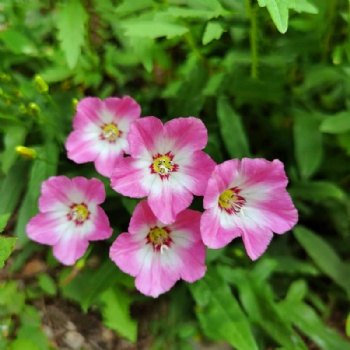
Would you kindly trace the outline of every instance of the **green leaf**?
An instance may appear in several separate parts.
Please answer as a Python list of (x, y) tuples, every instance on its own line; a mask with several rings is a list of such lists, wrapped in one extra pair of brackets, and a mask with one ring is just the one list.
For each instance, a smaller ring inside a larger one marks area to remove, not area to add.
[(22, 349), (29, 350), (42, 350), (41, 348), (36, 345), (35, 340), (34, 342), (31, 340), (23, 338), (21, 338), (14, 340), (11, 344), (8, 350), (24, 350)]
[(1, 156), (2, 162), (1, 166), (3, 173), (7, 174), (9, 170), (12, 166), (18, 157), (18, 155), (15, 150), (16, 146), (20, 146), (24, 144), (24, 141), (27, 133), (27, 129), (23, 126), (13, 126), (7, 128), (6, 133), (4, 137), (4, 143), (5, 149)]
[(286, 349), (292, 350), (297, 349), (306, 349), (306, 347), (300, 338), (291, 326), (290, 322), (286, 321), (282, 314), (278, 309), (277, 304), (274, 300), (274, 295), (268, 283), (263, 280), (257, 280), (254, 272), (252, 273), (239, 269), (235, 269), (225, 266), (221, 266), (219, 272), (229, 282), (233, 284), (238, 288), (241, 301), (251, 320), (259, 325), (263, 329), (276, 341)]
[(227, 150), (229, 154), (232, 158), (241, 158), (246, 157), (250, 155), (247, 137), (246, 136), (241, 119), (241, 116), (236, 113), (232, 108), (229, 103), (226, 97), (221, 96), (218, 100), (217, 107), (217, 113), (220, 126), (221, 134)]
[(131, 298), (124, 292), (120, 289), (110, 288), (101, 295), (99, 299), (104, 305), (102, 308), (102, 315), (104, 324), (109, 328), (116, 331), (132, 342), (136, 342), (137, 338), (137, 324), (130, 316), (129, 308), (131, 303)]
[(7, 225), (8, 221), (11, 216), (11, 214), (4, 214), (0, 216), (0, 233), (4, 231), (4, 230)]
[(87, 12), (82, 4), (79, 0), (70, 0), (63, 6), (59, 8), (57, 17), (58, 37), (61, 43), (61, 48), (65, 54), (68, 65), (72, 70), (76, 65), (80, 55), (81, 49), (84, 43), (85, 38), (86, 25), (88, 18)]
[(203, 45), (207, 45), (209, 43), (214, 40), (220, 39), (221, 36), (225, 30), (221, 25), (220, 23), (216, 22), (208, 22), (204, 31), (203, 37), (202, 40)]
[(166, 22), (162, 22), (154, 20), (128, 20), (120, 23), (121, 27), (125, 30), (125, 35), (128, 36), (142, 37), (156, 39), (154, 38), (165, 37), (168, 39), (178, 36), (180, 36), (188, 32), (188, 28), (184, 26), (178, 24)]
[(311, 2), (307, 0), (289, 0), (288, 8), (293, 9), (293, 10), (300, 13), (303, 12), (313, 14), (318, 14), (318, 8)]
[(0, 31), (0, 39), (7, 47), (11, 51), (16, 54), (23, 54), (30, 55), (37, 54), (37, 50), (33, 43), (28, 36), (20, 31), (11, 28), (9, 29)]
[(350, 313), (349, 313), (346, 320), (346, 334), (349, 338), (350, 336)]
[(259, 5), (260, 7), (264, 7), (266, 6), (269, 13), (278, 30), (282, 33), (286, 33), (288, 26), (288, 15), (289, 17), (288, 8), (288, 1), (286, 0), (258, 0)]
[(5, 262), (8, 258), (12, 252), (15, 246), (16, 240), (16, 238), (10, 238), (0, 237), (0, 268), (2, 268), (3, 267)]
[(342, 200), (346, 198), (346, 195), (344, 191), (334, 183), (323, 181), (311, 181), (307, 182), (301, 182), (293, 183), (293, 187), (289, 189), (289, 192), (293, 197), (315, 202), (321, 202), (330, 199)]
[(204, 278), (190, 285), (190, 290), (196, 302), (196, 313), (202, 328), (205, 335), (214, 340), (225, 340), (234, 347), (240, 350), (257, 350), (258, 348), (246, 317), (239, 304), (225, 281), (222, 280), (215, 270), (211, 269), (206, 274)]
[(317, 171), (321, 163), (323, 155), (323, 150), (322, 135), (319, 130), (319, 121), (311, 115), (301, 111), (295, 111), (294, 122), (294, 133), (295, 151), (295, 155), (298, 165), (300, 173), (302, 179), (308, 179)]
[(348, 111), (344, 111), (334, 115), (336, 116), (329, 117), (322, 121), (321, 125), (320, 126), (320, 131), (324, 132), (325, 133), (337, 134), (344, 133), (350, 131), (350, 114)]
[(45, 273), (38, 275), (38, 283), (41, 289), (47, 294), (53, 296), (57, 294), (57, 288), (56, 283), (53, 278), (49, 275)]
[(334, 249), (320, 236), (302, 226), (298, 226), (293, 229), (294, 234), (298, 241), (308, 253), (318, 267), (336, 283), (343, 288), (344, 288), (350, 299), (350, 281), (348, 277), (350, 274), (350, 270), (349, 266), (342, 262)]
[(337, 349), (346, 350), (350, 350), (350, 344), (347, 340), (342, 338), (336, 331), (325, 325), (312, 307), (302, 302), (297, 302), (294, 300), (286, 300), (279, 305), (279, 310), (283, 313), (284, 317), (294, 324), (299, 330), (309, 338), (323, 350), (333, 350)]

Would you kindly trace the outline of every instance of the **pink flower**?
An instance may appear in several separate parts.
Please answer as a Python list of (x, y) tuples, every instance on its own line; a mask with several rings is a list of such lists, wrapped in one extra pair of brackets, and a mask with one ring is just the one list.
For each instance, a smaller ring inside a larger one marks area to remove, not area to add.
[(281, 234), (291, 229), (297, 222), (298, 214), (286, 189), (288, 180), (285, 174), (283, 165), (278, 159), (271, 162), (264, 159), (251, 159), (245, 158), (241, 161), (237, 160), (230, 160), (216, 166), (208, 184), (204, 199), (204, 208), (206, 209), (201, 218), (201, 232), (204, 244), (211, 248), (222, 248), (235, 238), (241, 236), (249, 257), (254, 260), (261, 256), (264, 252), (273, 236), (273, 232)]
[(189, 206), (193, 199), (193, 195), (204, 195), (207, 182), (215, 165), (214, 161), (201, 150), (205, 147), (208, 138), (206, 128), (201, 120), (193, 117), (173, 119), (164, 125), (157, 117), (145, 117), (133, 123), (128, 138), (131, 157), (122, 159), (111, 176), (112, 188), (123, 195), (136, 198), (148, 197), (149, 206), (161, 222), (168, 224), (174, 222), (177, 214)]
[(112, 230), (109, 225), (108, 217), (99, 205), (105, 200), (105, 192), (103, 183), (99, 180), (94, 178), (90, 180), (83, 177), (77, 177), (70, 179), (64, 176), (51, 177), (42, 184), (41, 193), (39, 200), (39, 207), (40, 213), (31, 219), (27, 225), (26, 229), (28, 237), (39, 243), (53, 246), (53, 253), (56, 258), (64, 264), (69, 265), (73, 265), (76, 261), (84, 255), (90, 241), (107, 239), (111, 236)]
[(110, 176), (116, 164), (123, 156), (124, 152), (128, 153), (128, 146), (127, 137), (131, 124), (140, 117), (141, 110), (139, 105), (130, 97), (127, 96), (122, 98), (108, 98), (102, 101), (98, 98), (89, 97), (81, 100), (77, 106), (77, 112), (73, 121), (73, 126), (74, 130), (68, 137), (66, 143), (66, 147), (68, 154), (68, 158), (79, 164), (93, 161), (98, 172), (106, 177)]
[(182, 211), (177, 217), (175, 222), (170, 225), (162, 224), (155, 216), (145, 199), (137, 205), (130, 221), (128, 233), (122, 233), (111, 246), (110, 257), (122, 271), (136, 277), (135, 284), (137, 289), (143, 294), (156, 297), (167, 291), (181, 278), (188, 282), (193, 282), (203, 277), (206, 271), (205, 260), (205, 248), (200, 235), (200, 219), (201, 213), (191, 210)]

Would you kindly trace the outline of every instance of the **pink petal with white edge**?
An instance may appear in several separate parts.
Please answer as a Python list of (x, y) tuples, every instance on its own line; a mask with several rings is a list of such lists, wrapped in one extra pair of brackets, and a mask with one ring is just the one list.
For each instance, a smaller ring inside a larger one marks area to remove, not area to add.
[(131, 126), (128, 137), (129, 147), (130, 153), (132, 157), (143, 157), (152, 156), (156, 155), (159, 151), (158, 144), (164, 140), (164, 128), (161, 120), (155, 117), (151, 116), (149, 117), (145, 117), (135, 121)]
[(118, 127), (120, 127), (120, 123), (124, 123), (126, 122), (129, 124), (139, 118), (141, 114), (141, 108), (139, 104), (132, 98), (128, 96), (125, 96), (121, 98), (113, 98), (115, 97), (108, 98), (103, 101), (106, 109), (111, 113), (113, 113), (118, 124)]
[(201, 233), (204, 244), (210, 248), (215, 249), (222, 248), (228, 244), (234, 239), (242, 235), (242, 231), (239, 227), (233, 226), (229, 229), (223, 228), (220, 223), (220, 218), (221, 212), (218, 207), (214, 207), (207, 210), (202, 214), (200, 225)]
[(53, 254), (57, 260), (66, 265), (71, 265), (75, 264), (77, 260), (81, 258), (87, 250), (89, 242), (85, 239), (73, 234), (67, 237), (63, 237), (58, 243), (54, 245), (53, 250)]
[(140, 240), (136, 237), (127, 232), (120, 234), (111, 246), (109, 255), (111, 259), (122, 271), (131, 275), (135, 277), (139, 272), (144, 259), (153, 254), (151, 245), (146, 245), (146, 239)]
[(104, 240), (110, 238), (112, 234), (112, 229), (110, 225), (108, 217), (104, 211), (101, 207), (97, 207), (96, 212), (93, 216), (92, 220), (94, 229), (92, 233), (85, 237), (91, 241), (100, 240)]
[(86, 97), (79, 101), (76, 108), (77, 112), (73, 120), (73, 129), (84, 129), (87, 123), (92, 123), (96, 125), (100, 125), (101, 121), (99, 117), (99, 113), (103, 110), (103, 102), (99, 98), (91, 97)]
[(253, 227), (244, 226), (242, 228), (243, 232), (242, 237), (245, 248), (249, 257), (253, 260), (258, 259), (266, 250), (270, 242), (273, 237), (273, 234), (269, 228), (262, 228), (257, 226)]
[(67, 157), (75, 162), (75, 163), (80, 164), (92, 161), (94, 161), (99, 153), (101, 145), (100, 146), (101, 141), (98, 139), (98, 135), (88, 135), (78, 130), (71, 132), (66, 141), (65, 146), (67, 153)]
[(139, 202), (135, 208), (131, 218), (128, 230), (131, 234), (139, 234), (143, 232), (147, 235), (150, 227), (154, 227), (157, 223), (157, 219), (153, 213), (146, 200)]
[(169, 180), (165, 179), (160, 182), (160, 188), (158, 188), (156, 192), (153, 188), (148, 198), (148, 203), (156, 217), (164, 224), (170, 224), (174, 222), (178, 213), (187, 208), (191, 203), (193, 199), (192, 193), (186, 188), (175, 180), (170, 175)]
[(155, 176), (150, 174), (149, 165), (150, 163), (146, 161), (142, 161), (129, 157), (120, 160), (116, 166), (111, 176), (111, 187), (117, 192), (123, 194), (121, 195), (128, 196), (134, 198), (140, 198), (148, 196), (154, 180), (155, 180)]
[(164, 124), (164, 139), (174, 139), (174, 149), (172, 150), (175, 154), (181, 150), (184, 149), (189, 152), (203, 149), (206, 145), (208, 141), (208, 135), (207, 130), (204, 124), (200, 119), (193, 117), (189, 117), (185, 118), (176, 118)]
[(203, 204), (204, 208), (208, 209), (212, 207), (216, 207), (218, 204), (218, 199), (221, 193), (229, 188), (231, 183), (239, 177), (238, 170), (240, 161), (236, 159), (223, 162), (222, 164), (216, 165), (208, 182), (204, 197)]
[(72, 193), (74, 190), (73, 184), (69, 178), (65, 176), (56, 176), (54, 177), (50, 177), (49, 179), (42, 183), (41, 190), (41, 195), (39, 199), (39, 209), (41, 212), (58, 211), (67, 211), (67, 204), (71, 203), (69, 193)]
[(72, 183), (75, 189), (82, 192), (84, 198), (84, 202), (98, 204), (104, 202), (106, 196), (104, 184), (99, 180), (95, 178), (90, 179), (90, 180), (84, 177), (79, 176), (72, 179)]
[(26, 227), (26, 232), (29, 238), (34, 241), (42, 244), (51, 245), (55, 245), (60, 239), (63, 233), (67, 227), (67, 220), (63, 217), (58, 217), (49, 213), (39, 213), (29, 221)]
[(202, 151), (196, 151), (188, 154), (186, 159), (177, 160), (177, 156), (174, 157), (174, 162), (180, 165), (179, 166), (180, 170), (171, 174), (171, 178), (176, 179), (180, 183), (184, 185), (189, 191), (195, 195), (200, 196), (204, 196), (208, 183), (208, 181), (214, 169), (216, 164), (207, 154)]

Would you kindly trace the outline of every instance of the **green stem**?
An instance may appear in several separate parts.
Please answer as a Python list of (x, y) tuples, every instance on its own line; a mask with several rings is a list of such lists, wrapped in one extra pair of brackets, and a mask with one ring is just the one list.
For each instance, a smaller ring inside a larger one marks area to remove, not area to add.
[(246, 8), (246, 14), (250, 21), (250, 32), (249, 30), (250, 45), (252, 62), (251, 65), (251, 76), (254, 80), (258, 78), (258, 22), (258, 18), (257, 13), (258, 9), (256, 6), (252, 6), (250, 0), (245, 0)]

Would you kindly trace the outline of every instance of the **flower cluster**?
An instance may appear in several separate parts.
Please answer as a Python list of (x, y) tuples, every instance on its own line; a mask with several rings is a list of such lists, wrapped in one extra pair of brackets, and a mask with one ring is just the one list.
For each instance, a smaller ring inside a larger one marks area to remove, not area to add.
[[(155, 297), (167, 291), (180, 279), (193, 283), (205, 275), (205, 246), (214, 249), (224, 247), (237, 237), (242, 237), (248, 256), (254, 261), (265, 252), (274, 233), (281, 234), (291, 229), (297, 222), (298, 214), (286, 189), (288, 181), (282, 163), (277, 160), (254, 159), (230, 160), (218, 165), (203, 151), (208, 141), (207, 129), (200, 119), (192, 117), (174, 119), (163, 124), (160, 119), (151, 116), (140, 118), (141, 108), (131, 97), (99, 99), (90, 97), (79, 101), (73, 123), (73, 130), (66, 141), (67, 157), (77, 163), (94, 162), (96, 170), (101, 174), (111, 179), (111, 187), (120, 194), (134, 198), (143, 198), (136, 207), (130, 221), (128, 231), (119, 235), (110, 248), (110, 257), (122, 271), (135, 277), (136, 288), (144, 294)], [(55, 257), (64, 264), (71, 265), (84, 255), (89, 241), (108, 239), (112, 234), (108, 218), (99, 205), (105, 200), (105, 190), (100, 180), (78, 177), (71, 179), (63, 176), (51, 177), (43, 183), (39, 205), (40, 213), (30, 220), (27, 226), (27, 233), (30, 238), (42, 244), (52, 245)], [(194, 196), (204, 196), (204, 213), (188, 209)]]

